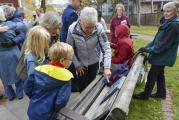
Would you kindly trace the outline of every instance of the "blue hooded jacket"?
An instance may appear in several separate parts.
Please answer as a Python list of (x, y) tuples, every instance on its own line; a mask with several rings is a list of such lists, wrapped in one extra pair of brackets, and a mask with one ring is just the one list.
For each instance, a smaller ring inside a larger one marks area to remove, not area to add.
[(10, 21), (4, 21), (6, 22), (1, 21), (0, 24), (0, 25), (4, 26), (8, 26), (8, 28), (9, 28), (7, 32), (0, 33), (0, 42), (3, 42), (4, 40), (8, 40), (8, 39), (13, 41), (17, 44), (23, 43), (25, 36), (25, 34), (17, 28), (17, 26), (14, 22)]
[(25, 83), (25, 87), (24, 90), (27, 95), (30, 99), (30, 101), (28, 109), (28, 115), (30, 120), (54, 120), (56, 116), (58, 111), (63, 107), (65, 106), (69, 99), (71, 92), (71, 84), (70, 80), (73, 76), (71, 72), (70, 72), (66, 69), (58, 67), (51, 65), (43, 65), (35, 68), (34, 74), (30, 75), (30, 76)]

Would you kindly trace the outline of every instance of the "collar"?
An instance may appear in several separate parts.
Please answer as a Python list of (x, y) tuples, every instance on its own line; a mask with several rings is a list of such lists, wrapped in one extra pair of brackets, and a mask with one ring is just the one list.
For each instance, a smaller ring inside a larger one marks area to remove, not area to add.
[(93, 34), (91, 34), (87, 36), (82, 29), (80, 23), (80, 18), (79, 21), (78, 19), (74, 28), (73, 33), (82, 37), (87, 38), (91, 37), (92, 36), (97, 33), (97, 26), (95, 26), (95, 28), (92, 33)]
[(69, 4), (68, 7), (76, 11), (76, 10), (73, 6)]
[(56, 61), (53, 61), (53, 60), (49, 62), (49, 64), (57, 67), (64, 68), (64, 65)]

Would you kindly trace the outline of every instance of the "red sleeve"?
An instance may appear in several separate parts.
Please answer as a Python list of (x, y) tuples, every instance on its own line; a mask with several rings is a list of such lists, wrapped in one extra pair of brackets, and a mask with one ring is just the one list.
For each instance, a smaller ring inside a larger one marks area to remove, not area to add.
[(124, 43), (125, 44), (121, 44), (117, 50), (119, 51), (117, 52), (118, 54), (113, 56), (112, 59), (112, 63), (115, 64), (121, 64), (128, 60), (129, 58), (130, 60), (129, 56), (131, 53), (131, 47), (128, 45)]

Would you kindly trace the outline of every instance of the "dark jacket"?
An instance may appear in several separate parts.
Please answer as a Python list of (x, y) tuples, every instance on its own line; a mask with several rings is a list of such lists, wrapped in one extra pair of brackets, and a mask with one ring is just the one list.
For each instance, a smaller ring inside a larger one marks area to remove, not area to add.
[(134, 55), (133, 42), (130, 38), (129, 35), (130, 37), (129, 29), (127, 25), (118, 25), (115, 30), (117, 32), (115, 32), (117, 35), (116, 34), (117, 38), (117, 44), (112, 44), (111, 48), (112, 47), (114, 50), (115, 48), (114, 56), (112, 58), (112, 63), (115, 64), (121, 64), (128, 60), (129, 60), (131, 64), (132, 60), (132, 59)]
[(21, 44), (19, 43), (23, 43), (25, 36), (24, 32), (22, 32), (22, 31), (18, 29), (17, 24), (15, 24), (15, 23), (11, 21), (7, 21), (3, 22), (1, 20), (0, 25), (6, 26), (10, 27), (9, 28), (7, 32), (0, 33), (0, 42), (3, 42), (5, 40), (11, 40), (17, 44), (15, 45)]
[(159, 29), (153, 41), (150, 43), (145, 47), (147, 53), (148, 51), (149, 55), (149, 59), (148, 57), (149, 62), (153, 65), (169, 66), (173, 66), (176, 60), (177, 55), (177, 51), (179, 43), (179, 19), (177, 18), (175, 18), (167, 23), (162, 25)]
[(73, 76), (72, 73), (67, 70), (63, 68), (58, 67), (51, 65), (42, 65), (44, 66), (39, 66), (35, 68), (34, 74), (30, 75), (30, 76), (25, 83), (25, 85), (24, 90), (26, 94), (30, 99), (28, 110), (27, 114), (28, 114), (30, 120), (54, 120), (54, 116), (55, 117), (57, 112), (63, 107), (65, 106), (69, 99), (71, 92), (71, 84), (70, 80)]
[(117, 40), (115, 36), (115, 27), (119, 25), (124, 24), (128, 26), (130, 28), (129, 18), (127, 16), (123, 16), (120, 18), (117, 17), (119, 16), (114, 16), (111, 21), (111, 24), (110, 29), (112, 41), (110, 42), (115, 43), (117, 42)]
[(66, 9), (64, 11), (62, 17), (62, 26), (60, 35), (60, 39), (62, 42), (66, 42), (68, 30), (69, 26), (74, 22), (77, 21), (78, 17), (76, 10), (70, 5), (68, 5)]

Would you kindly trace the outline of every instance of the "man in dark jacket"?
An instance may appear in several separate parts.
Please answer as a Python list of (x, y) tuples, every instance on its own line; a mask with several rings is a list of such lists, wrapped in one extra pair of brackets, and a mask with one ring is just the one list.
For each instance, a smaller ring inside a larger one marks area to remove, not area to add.
[(78, 19), (77, 10), (80, 8), (81, 4), (81, 0), (70, 0), (70, 5), (68, 5), (66, 9), (65, 9), (63, 14), (62, 17), (62, 27), (60, 36), (60, 40), (63, 42), (66, 42), (67, 35), (69, 26)]

